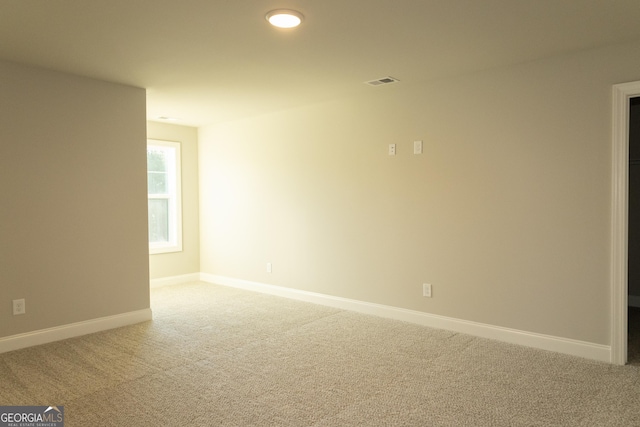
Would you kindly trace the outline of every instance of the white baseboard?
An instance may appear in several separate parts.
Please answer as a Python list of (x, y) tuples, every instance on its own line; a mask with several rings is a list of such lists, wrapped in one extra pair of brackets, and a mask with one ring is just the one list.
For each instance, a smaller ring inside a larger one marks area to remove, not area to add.
[(49, 328), (16, 335), (0, 338), (0, 353), (52, 342), (84, 335), (147, 321), (152, 319), (152, 310), (150, 308), (141, 310), (74, 323), (57, 327)]
[(150, 280), (150, 287), (153, 288), (164, 286), (179, 284), (198, 281), (200, 280), (200, 273), (190, 273), (192, 274), (187, 274), (175, 276), (159, 278)]
[(628, 295), (628, 305), (634, 307), (640, 308), (640, 296), (630, 295)]
[(310, 292), (227, 277), (201, 273), (200, 280), (209, 283), (244, 289), (323, 305), (341, 309), (419, 324), (424, 326), (463, 333), (479, 337), (493, 339), (505, 342), (611, 363), (611, 350), (610, 346), (501, 327), (458, 319), (411, 310)]

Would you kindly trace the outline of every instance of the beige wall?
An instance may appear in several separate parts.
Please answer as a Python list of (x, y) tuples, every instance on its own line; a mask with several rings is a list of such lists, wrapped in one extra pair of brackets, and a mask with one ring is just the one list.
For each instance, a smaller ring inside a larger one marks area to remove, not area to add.
[(147, 134), (149, 139), (175, 141), (181, 143), (182, 201), (183, 236), (183, 250), (180, 252), (149, 255), (149, 261), (150, 275), (151, 279), (156, 279), (195, 273), (199, 273), (199, 208), (198, 199), (199, 195), (198, 172), (198, 132), (196, 128), (149, 121), (147, 125)]
[[(145, 90), (0, 62), (0, 227), (0, 337), (7, 336), (149, 308), (149, 283), (146, 221), (146, 169)], [(12, 316), (11, 300), (26, 298), (26, 315)]]
[[(640, 78), (640, 43), (585, 52), (424, 84), (408, 81), (392, 86), (362, 89), (358, 97), (200, 129), (201, 272), (334, 295), (505, 327), (602, 344), (609, 344), (610, 317), (611, 85)], [(412, 140), (424, 139), (424, 155), (412, 155)], [(433, 299), (421, 297), (422, 282), (433, 283)], [(397, 156), (387, 156), (387, 144), (397, 143)], [(265, 271), (266, 262), (273, 262), (273, 274)]]

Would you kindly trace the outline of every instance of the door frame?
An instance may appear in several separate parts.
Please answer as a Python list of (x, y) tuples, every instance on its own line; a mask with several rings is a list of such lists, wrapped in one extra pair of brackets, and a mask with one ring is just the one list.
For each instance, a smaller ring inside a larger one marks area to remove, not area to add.
[(628, 225), (629, 149), (629, 102), (631, 98), (640, 96), (640, 81), (613, 85), (613, 119), (612, 126), (613, 130), (612, 151), (612, 201), (611, 226), (611, 363), (622, 365), (627, 363), (628, 315)]

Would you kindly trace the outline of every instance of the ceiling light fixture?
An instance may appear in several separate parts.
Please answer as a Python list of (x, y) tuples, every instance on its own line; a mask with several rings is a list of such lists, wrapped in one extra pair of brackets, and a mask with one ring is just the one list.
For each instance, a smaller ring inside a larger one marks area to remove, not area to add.
[(281, 28), (292, 28), (296, 27), (301, 24), (304, 17), (301, 13), (293, 10), (283, 9), (279, 9), (270, 11), (266, 15), (266, 20), (272, 25)]
[(395, 83), (399, 82), (399, 80), (393, 77), (388, 76), (379, 79), (365, 82), (363, 83), (373, 86), (377, 86), (386, 84)]

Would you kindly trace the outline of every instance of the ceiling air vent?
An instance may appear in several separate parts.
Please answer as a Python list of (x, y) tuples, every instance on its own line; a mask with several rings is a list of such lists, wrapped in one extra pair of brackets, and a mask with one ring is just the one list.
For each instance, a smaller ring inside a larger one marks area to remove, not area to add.
[(387, 76), (382, 78), (366, 82), (364, 83), (373, 86), (377, 86), (399, 82), (400, 81), (392, 77)]

